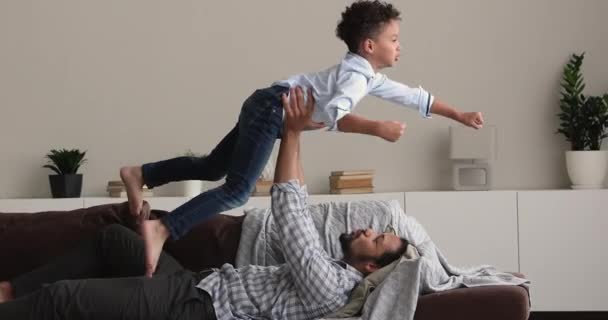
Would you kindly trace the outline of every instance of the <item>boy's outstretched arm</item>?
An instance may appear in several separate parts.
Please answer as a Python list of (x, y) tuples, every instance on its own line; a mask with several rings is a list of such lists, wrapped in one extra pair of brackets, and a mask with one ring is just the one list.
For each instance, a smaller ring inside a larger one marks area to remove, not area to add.
[(285, 94), (282, 97), (283, 106), (285, 111), (284, 130), (280, 145), (279, 153), (275, 172), (274, 183), (283, 183), (294, 179), (298, 179), (300, 186), (304, 185), (304, 181), (300, 158), (300, 136), (302, 131), (305, 130), (310, 121), (313, 112), (314, 104), (314, 99), (312, 96), (312, 90), (308, 90), (309, 94), (305, 105), (302, 91), (300, 87), (290, 89), (289, 99)]
[(473, 128), (478, 129), (482, 128), (484, 123), (483, 118), (481, 112), (461, 112), (452, 107), (436, 98), (431, 106), (430, 112), (436, 114), (446, 117), (459, 122), (465, 125)]
[[(366, 134), (379, 137), (391, 142), (397, 141), (403, 134), (406, 128), (406, 124), (396, 121), (384, 121), (370, 120), (356, 114), (350, 113), (340, 119), (337, 123), (338, 130), (342, 132)], [(481, 112), (461, 112), (440, 100), (435, 98), (430, 108), (430, 112), (459, 122), (467, 126), (477, 129), (482, 128), (484, 121)]]

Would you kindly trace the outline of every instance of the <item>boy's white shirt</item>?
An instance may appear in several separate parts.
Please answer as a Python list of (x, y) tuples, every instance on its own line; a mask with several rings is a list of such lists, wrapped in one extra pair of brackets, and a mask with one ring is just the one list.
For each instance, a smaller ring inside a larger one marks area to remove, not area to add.
[(320, 72), (301, 74), (295, 75), (285, 80), (278, 81), (272, 84), (288, 87), (300, 86), (304, 91), (311, 87), (316, 103), (314, 112), (312, 116), (312, 121), (324, 123), (331, 131), (337, 131), (337, 121), (352, 111), (360, 100), (368, 94), (405, 106), (417, 109), (424, 118), (430, 118), (430, 109), (434, 99), (432, 95), (421, 87), (411, 88), (401, 83), (391, 80), (385, 75), (374, 71), (370, 63), (364, 58), (356, 54), (348, 52), (340, 63)]

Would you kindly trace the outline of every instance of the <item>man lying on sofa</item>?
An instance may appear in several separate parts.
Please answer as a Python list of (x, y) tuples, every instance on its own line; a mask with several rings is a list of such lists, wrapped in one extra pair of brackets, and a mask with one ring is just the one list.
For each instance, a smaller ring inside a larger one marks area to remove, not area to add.
[(340, 260), (334, 260), (324, 251), (306, 206), (307, 195), (300, 162), (300, 133), (310, 118), (314, 101), (310, 95), (305, 105), (301, 90), (290, 92), (290, 99), (283, 97), (285, 124), (278, 157), (272, 196), (272, 214), (277, 225), (286, 263), (278, 266), (248, 266), (237, 269), (225, 263), (221, 269), (198, 272), (186, 271), (170, 256), (162, 254), (155, 276), (151, 278), (143, 277), (143, 244), (137, 234), (119, 225), (108, 226), (91, 242), (53, 262), (11, 281), (1, 283), (0, 319), (221, 319), (312, 319), (322, 317), (345, 305), (352, 290), (366, 275), (399, 258), (407, 249), (407, 241), (390, 233), (380, 234), (368, 229), (341, 235), (340, 240), (344, 247), (345, 256)]

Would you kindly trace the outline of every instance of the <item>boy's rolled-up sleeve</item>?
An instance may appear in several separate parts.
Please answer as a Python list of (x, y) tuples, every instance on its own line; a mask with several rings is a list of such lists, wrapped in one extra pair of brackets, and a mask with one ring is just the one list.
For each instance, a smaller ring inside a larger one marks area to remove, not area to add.
[(351, 112), (357, 104), (367, 93), (367, 79), (362, 75), (354, 72), (350, 72), (343, 75), (337, 80), (333, 95), (324, 108), (323, 113), (324, 119), (313, 119), (317, 121), (321, 121), (327, 126), (329, 131), (338, 131), (337, 121)]

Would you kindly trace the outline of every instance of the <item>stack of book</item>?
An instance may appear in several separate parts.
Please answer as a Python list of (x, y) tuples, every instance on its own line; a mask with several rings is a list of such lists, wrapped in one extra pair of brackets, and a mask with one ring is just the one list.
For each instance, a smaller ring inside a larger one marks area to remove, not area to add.
[(330, 183), (330, 193), (335, 194), (348, 194), (369, 193), (373, 193), (373, 180), (374, 170), (357, 170), (355, 171), (335, 171), (331, 172), (331, 176), (329, 177)]
[(255, 196), (268, 196), (270, 195), (270, 191), (273, 184), (273, 180), (262, 180), (260, 179), (256, 181), (256, 183), (254, 191), (252, 195)]
[[(124, 198), (127, 197), (126, 190), (124, 184), (121, 180), (118, 180), (114, 181), (109, 181), (107, 187), (107, 191), (110, 197)], [(144, 184), (143, 189), (143, 196), (146, 197), (152, 197), (153, 195), (152, 191), (147, 188)]]

